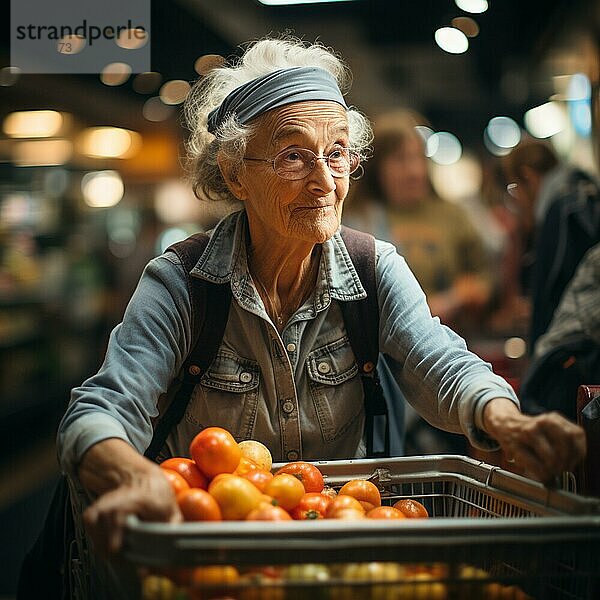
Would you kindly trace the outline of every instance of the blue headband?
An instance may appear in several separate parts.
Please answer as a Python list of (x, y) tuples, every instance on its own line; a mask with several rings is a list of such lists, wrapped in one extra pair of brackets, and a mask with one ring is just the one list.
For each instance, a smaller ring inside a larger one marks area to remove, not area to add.
[(226, 96), (221, 105), (211, 111), (208, 116), (207, 126), (209, 133), (214, 133), (230, 114), (234, 114), (238, 122), (244, 124), (267, 111), (295, 102), (314, 100), (334, 101), (347, 108), (345, 101), (334, 77), (327, 71), (318, 67), (294, 67), (276, 71), (252, 80), (236, 88)]

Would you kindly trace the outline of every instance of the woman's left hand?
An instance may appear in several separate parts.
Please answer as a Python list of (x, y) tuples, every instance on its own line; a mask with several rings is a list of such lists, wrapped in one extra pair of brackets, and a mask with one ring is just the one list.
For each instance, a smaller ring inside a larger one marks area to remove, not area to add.
[(505, 398), (496, 398), (485, 406), (483, 414), (483, 424), (487, 433), (499, 443), (507, 458), (523, 471), (525, 475), (547, 484), (553, 483), (555, 477), (566, 471), (571, 471), (586, 455), (586, 440), (584, 430), (555, 411), (532, 416), (522, 414), (513, 402)]

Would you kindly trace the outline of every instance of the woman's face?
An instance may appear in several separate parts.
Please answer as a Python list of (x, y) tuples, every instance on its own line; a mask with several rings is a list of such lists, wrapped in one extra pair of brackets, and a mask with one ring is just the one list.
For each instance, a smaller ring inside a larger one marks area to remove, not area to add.
[[(315, 243), (322, 243), (331, 237), (337, 230), (340, 224), (343, 202), (348, 192), (349, 176), (333, 178), (325, 160), (317, 160), (313, 171), (301, 180), (286, 180), (277, 175), (270, 163), (245, 161), (235, 183), (231, 187), (236, 196), (245, 203), (251, 227), (258, 227), (268, 234), (274, 234), (280, 237)], [(345, 109), (339, 104), (329, 101), (307, 101), (291, 104), (268, 112), (260, 118), (258, 133), (249, 141), (246, 151), (246, 157), (272, 159), (281, 151), (293, 148), (307, 148), (319, 156), (326, 156), (338, 146), (349, 147), (348, 123)]]
[(379, 182), (384, 196), (383, 200), (387, 203), (398, 206), (412, 206), (425, 198), (429, 189), (427, 166), (423, 143), (417, 135), (408, 137), (390, 153), (381, 159), (379, 169)]

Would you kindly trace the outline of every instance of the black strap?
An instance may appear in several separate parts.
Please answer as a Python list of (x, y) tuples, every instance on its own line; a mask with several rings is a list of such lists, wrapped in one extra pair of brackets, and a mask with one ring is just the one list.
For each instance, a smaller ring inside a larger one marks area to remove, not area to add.
[[(365, 432), (368, 457), (386, 457), (390, 455), (389, 417), (383, 390), (380, 384), (376, 368), (379, 355), (379, 313), (376, 277), (376, 259), (375, 238), (371, 235), (342, 226), (341, 235), (368, 297), (362, 300), (339, 303), (342, 311), (345, 326), (353, 351), (358, 362), (365, 400)], [(384, 419), (384, 451), (375, 451), (374, 446), (375, 417)]]
[[(195, 387), (208, 367), (213, 362), (223, 337), (227, 321), (231, 300), (231, 291), (228, 283), (220, 284), (210, 283), (203, 279), (188, 275), (187, 282), (191, 305), (191, 316), (192, 338), (196, 343), (184, 362), (179, 376), (175, 383), (179, 386), (172, 401), (167, 407), (155, 428), (152, 440), (145, 453), (146, 457), (154, 461), (164, 445), (169, 434), (179, 423), (183, 417)], [(209, 236), (199, 233), (169, 247), (168, 250), (176, 253), (180, 259), (185, 270), (189, 275), (209, 242)]]

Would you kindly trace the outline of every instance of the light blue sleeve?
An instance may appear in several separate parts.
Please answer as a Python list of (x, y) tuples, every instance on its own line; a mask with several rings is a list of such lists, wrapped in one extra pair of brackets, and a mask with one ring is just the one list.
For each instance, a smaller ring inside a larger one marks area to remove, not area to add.
[(107, 438), (119, 438), (127, 441), (140, 452), (144, 452), (152, 437), (151, 418), (158, 415), (157, 404), (159, 396), (164, 393), (178, 372), (190, 349), (190, 303), (184, 271), (175, 255), (167, 254), (152, 260), (146, 267), (127, 307), (122, 321), (111, 333), (104, 361), (98, 372), (72, 391), (70, 404), (59, 426), (57, 445), (60, 464), (64, 472), (73, 476), (83, 455), (93, 445)]
[(496, 449), (499, 445), (482, 430), (482, 411), (487, 402), (498, 397), (509, 398), (518, 405), (518, 400), (512, 388), (504, 379), (493, 373), (490, 365), (468, 350), (464, 340), (430, 313), (424, 293), (405, 261), (391, 244), (377, 240), (377, 268), (378, 300), (380, 312), (380, 350), (388, 357), (387, 364), (409, 402), (421, 416), (434, 426), (452, 432), (464, 434), (475, 447), (488, 450)]

